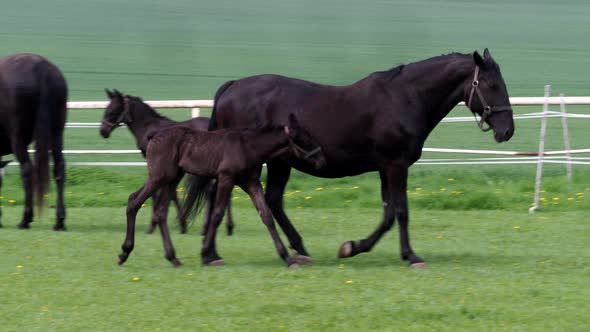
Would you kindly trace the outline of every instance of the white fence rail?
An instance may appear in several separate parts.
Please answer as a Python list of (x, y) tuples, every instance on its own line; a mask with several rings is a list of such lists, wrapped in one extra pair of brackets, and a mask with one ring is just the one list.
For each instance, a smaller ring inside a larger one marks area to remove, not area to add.
[[(517, 156), (500, 160), (500, 158), (464, 158), (442, 159), (422, 159), (415, 164), (422, 165), (461, 165), (484, 164), (530, 164), (537, 163), (539, 158), (538, 152), (503, 151), (435, 148), (423, 148), (425, 152), (489, 155), (506, 155)], [(515, 106), (538, 105), (590, 105), (590, 97), (581, 96), (577, 97), (510, 97), (511, 104)], [(171, 108), (180, 109), (187, 108), (192, 110), (192, 117), (198, 116), (201, 108), (211, 108), (214, 104), (213, 100), (158, 100), (145, 102), (155, 108)], [(513, 119), (518, 120), (553, 117), (590, 118), (590, 114), (569, 114), (562, 112), (547, 111), (515, 115)], [(72, 101), (67, 103), (69, 109), (103, 109), (107, 107), (109, 101)], [(64, 150), (64, 154), (136, 154), (141, 152), (135, 149), (125, 150)], [(71, 162), (67, 165), (78, 166), (144, 166), (146, 162)], [(553, 160), (544, 157), (544, 163), (555, 163), (590, 164), (585, 158), (571, 157), (564, 161), (561, 156)], [(579, 150), (544, 151), (541, 156), (552, 156), (565, 154), (590, 153), (590, 149), (578, 149)], [(72, 122), (66, 124), (66, 128), (98, 128), (101, 123), (91, 122)], [(473, 117), (468, 116), (460, 117), (446, 117), (442, 122), (448, 123), (473, 121)], [(18, 165), (18, 163), (12, 163), (9, 165)], [(464, 106), (464, 102), (459, 104)], [(532, 158), (529, 156), (538, 156)]]

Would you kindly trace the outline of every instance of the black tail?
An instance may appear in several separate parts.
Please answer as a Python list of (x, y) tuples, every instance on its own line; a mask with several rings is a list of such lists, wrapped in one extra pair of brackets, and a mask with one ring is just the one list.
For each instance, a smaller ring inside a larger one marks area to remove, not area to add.
[(230, 80), (230, 81), (225, 82), (217, 91), (214, 97), (214, 104), (212, 110), (211, 116), (208, 129), (210, 131), (217, 129), (217, 117), (216, 115), (217, 107), (219, 99), (224, 92), (235, 82), (234, 80)]
[(52, 133), (52, 97), (49, 90), (51, 84), (49, 74), (44, 66), (40, 66), (38, 72), (40, 91), (36, 122), (34, 130), (35, 150), (33, 174), (33, 179), (36, 205), (39, 214), (41, 214), (44, 200), (44, 195), (47, 191), (49, 179), (49, 152)]
[(185, 181), (185, 189), (186, 194), (182, 210), (182, 220), (189, 220), (195, 217), (200, 211), (206, 202), (207, 194), (209, 191), (210, 184), (212, 180), (210, 178), (198, 176), (188, 175)]
[[(207, 177), (188, 175), (185, 181), (186, 194), (183, 207), (183, 218), (187, 220), (191, 219), (198, 214), (202, 207), (210, 187), (212, 179)], [(214, 103), (208, 129), (210, 131), (217, 129), (216, 112), (219, 99), (221, 96), (235, 81), (232, 80), (225, 83), (216, 91), (214, 98)]]

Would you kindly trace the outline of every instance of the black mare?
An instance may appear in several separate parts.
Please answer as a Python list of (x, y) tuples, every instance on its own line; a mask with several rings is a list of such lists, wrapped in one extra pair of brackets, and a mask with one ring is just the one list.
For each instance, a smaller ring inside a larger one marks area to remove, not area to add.
[[(114, 91), (104, 90), (110, 101), (104, 113), (100, 129), (101, 137), (108, 138), (114, 129), (123, 124), (127, 126), (136, 140), (137, 146), (145, 158), (148, 141), (148, 135), (156, 131), (173, 126), (185, 127), (195, 130), (207, 131), (210, 119), (202, 117), (180, 122), (175, 121), (161, 115), (148, 105), (141, 98), (123, 94), (115, 89)], [(161, 201), (159, 193), (152, 196), (154, 204), (154, 211), (150, 225), (147, 230), (147, 233), (152, 233), (159, 222), (155, 212), (160, 204), (169, 204), (169, 201)], [(187, 233), (187, 228), (186, 218), (182, 217), (181, 208), (176, 193), (176, 187), (170, 195), (177, 208), (181, 233)], [(231, 211), (231, 204), (228, 203), (227, 232), (230, 236), (233, 232), (234, 225)], [(209, 221), (205, 220), (205, 224)]]
[(375, 171), (379, 172), (384, 213), (383, 218), (377, 229), (363, 240), (343, 242), (338, 257), (349, 257), (369, 251), (398, 219), (401, 245), (401, 258), (414, 267), (422, 267), (426, 264), (411, 248), (408, 230), (409, 218), (407, 196), (408, 168), (419, 159), (426, 139), (438, 123), (461, 101), (465, 101), (471, 111), (482, 117), (479, 126), (483, 131), (485, 123), (493, 129), (495, 141), (500, 142), (509, 140), (514, 132), (513, 115), (506, 86), (497, 64), (486, 48), (482, 57), (477, 51), (472, 54), (448, 54), (374, 73), (349, 86), (331, 86), (275, 75), (259, 75), (228, 82), (221, 86), (216, 94), (210, 129), (251, 127), (262, 121), (269, 121), (276, 125), (286, 124), (288, 114), (295, 114), (303, 128), (315, 138), (324, 150), (327, 161), (326, 167), (316, 169), (298, 155), (282, 156), (267, 162), (267, 184), (265, 198), (275, 218), (287, 236), (291, 246), (299, 255), (309, 256), (300, 236), (283, 210), (283, 195), (292, 167), (317, 177), (334, 178), (356, 175)]
[[(49, 151), (52, 152), (54, 166), (53, 171), (57, 187), (57, 204), (55, 230), (65, 230), (64, 222), (66, 213), (64, 203), (65, 163), (62, 153), (63, 137), (67, 112), (67, 84), (63, 75), (56, 66), (41, 56), (33, 54), (16, 54), (0, 59), (0, 156), (14, 154), (20, 164), (21, 176), (25, 192), (25, 206), (22, 219), (18, 227), (25, 230), (33, 220), (33, 191), (38, 211), (40, 212), (49, 181)], [(31, 141), (35, 141), (34, 163), (30, 160), (27, 148)]]

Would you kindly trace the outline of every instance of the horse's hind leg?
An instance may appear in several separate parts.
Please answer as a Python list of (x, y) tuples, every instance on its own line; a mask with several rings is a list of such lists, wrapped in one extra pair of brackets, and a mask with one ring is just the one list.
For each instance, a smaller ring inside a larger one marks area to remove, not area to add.
[(297, 262), (292, 258), (288, 256), (288, 252), (279, 235), (275, 227), (273, 218), (270, 210), (266, 203), (260, 181), (256, 180), (250, 182), (244, 190), (249, 194), (251, 199), (256, 207), (263, 222), (267, 228), (270, 234), (279, 255), (288, 265), (290, 267), (294, 267), (298, 266)]
[(181, 266), (183, 264), (176, 257), (174, 248), (171, 240), (169, 231), (167, 223), (167, 218), (168, 210), (170, 202), (171, 194), (175, 194), (176, 184), (178, 183), (173, 183), (163, 187), (160, 193), (155, 214), (157, 219), (163, 242), (165, 253), (165, 258), (171, 262), (175, 267)]
[(174, 202), (177, 212), (178, 219), (180, 228), (180, 233), (182, 234), (186, 234), (188, 229), (187, 225), (187, 221), (185, 217), (183, 216), (182, 207), (180, 203), (176, 194), (176, 188), (172, 188), (169, 195), (170, 195), (171, 200)]
[(127, 221), (127, 227), (125, 240), (122, 246), (122, 251), (118, 258), (118, 264), (121, 265), (127, 260), (134, 246), (134, 237), (136, 216), (141, 206), (158, 188), (159, 184), (149, 179), (140, 189), (129, 196), (127, 210), (126, 209)]
[(157, 203), (158, 200), (160, 195), (159, 192), (155, 192), (152, 196), (152, 205), (153, 203), (152, 215), (150, 223), (146, 231), (147, 234), (152, 234), (157, 226), (158, 225), (158, 221), (156, 217), (156, 213)]
[(18, 226), (19, 229), (26, 229), (30, 228), (29, 224), (33, 221), (33, 186), (32, 177), (33, 167), (27, 151), (27, 146), (22, 142), (15, 141), (12, 142), (12, 149), (20, 165), (22, 182), (25, 190), (25, 206), (22, 219)]
[(227, 206), (226, 223), (227, 235), (229, 236), (233, 235), (234, 224), (231, 209), (231, 201), (229, 201)]
[(54, 230), (61, 231), (66, 230), (65, 223), (66, 211), (64, 201), (65, 168), (65, 162), (62, 151), (63, 147), (63, 135), (61, 134), (55, 137), (52, 144), (52, 149), (54, 164), (54, 177), (56, 182), (57, 190), (57, 199), (56, 222), (54, 226)]
[(217, 229), (223, 217), (225, 209), (229, 201), (231, 195), (231, 191), (233, 187), (233, 182), (231, 178), (224, 176), (219, 176), (217, 183), (217, 192), (215, 198), (215, 204), (212, 210), (209, 222), (206, 228), (206, 234), (204, 238), (201, 253), (202, 264), (207, 265), (223, 265), (224, 263), (222, 258), (218, 254), (216, 250), (215, 238)]

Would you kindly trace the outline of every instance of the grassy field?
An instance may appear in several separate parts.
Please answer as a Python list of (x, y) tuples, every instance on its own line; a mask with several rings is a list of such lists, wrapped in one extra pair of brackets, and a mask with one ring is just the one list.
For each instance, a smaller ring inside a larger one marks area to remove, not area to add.
[[(586, 166), (575, 166), (574, 182), (566, 183), (564, 166), (547, 166), (540, 214), (526, 214), (533, 198), (534, 166), (414, 166), (409, 174), (412, 246), (430, 263), (428, 270), (411, 271), (400, 262), (397, 230), (388, 234), (372, 253), (341, 261), (335, 255), (342, 241), (366, 237), (382, 216), (377, 174), (331, 180), (314, 178), (295, 172), (286, 191), (285, 205), (317, 263), (312, 267), (288, 271), (277, 257), (268, 235), (242, 191), (233, 195), (237, 227), (235, 238), (220, 236), (219, 249), (229, 266), (207, 269), (199, 266), (197, 224), (186, 237), (173, 233), (177, 251), (185, 266), (176, 270), (164, 259), (160, 236), (143, 234), (150, 210), (140, 211), (136, 249), (125, 267), (116, 267), (115, 258), (124, 237), (124, 207), (128, 195), (144, 182), (145, 168), (69, 167), (66, 193), (68, 233), (52, 233), (55, 192), (49, 192), (44, 216), (27, 233), (14, 229), (22, 212), (23, 197), (17, 167), (8, 167), (2, 194), (4, 228), (0, 232), (3, 253), (0, 263), (0, 324), (2, 331), (173, 330), (345, 331), (350, 330), (460, 330), (585, 331), (590, 329), (588, 292), (590, 176)], [(544, 84), (552, 84), (554, 94), (589, 95), (590, 60), (589, 25), (590, 8), (586, 1), (417, 1), (272, 1), (106, 0), (83, 2), (69, 0), (39, 1), (25, 0), (3, 5), (0, 26), (0, 55), (22, 52), (43, 53), (63, 70), (70, 87), (70, 101), (105, 100), (103, 88), (114, 88), (149, 99), (211, 99), (218, 86), (227, 80), (260, 73), (277, 73), (330, 84), (349, 84), (375, 71), (454, 51), (467, 53), (488, 47), (500, 65), (511, 96), (542, 96)], [(539, 120), (518, 120), (513, 140), (499, 145), (473, 123), (440, 124), (426, 143), (426, 147), (533, 151), (537, 149)], [(67, 129), (65, 144), (66, 149), (134, 149), (134, 142), (126, 129), (121, 128), (108, 141), (99, 137), (97, 129)], [(571, 120), (572, 149), (587, 148), (590, 141), (589, 120)], [(549, 121), (547, 150), (562, 149), (561, 124), (555, 119)], [(67, 161), (141, 161), (140, 155), (108, 156), (67, 156)], [(70, 110), (69, 122), (100, 122), (102, 110)], [(189, 118), (189, 110), (165, 110), (166, 115), (177, 120)], [(540, 111), (542, 107), (517, 107), (516, 114)], [(590, 114), (588, 107), (569, 107), (567, 111)], [(445, 158), (458, 156), (424, 153), (423, 158)], [(457, 108), (451, 116), (471, 115), (465, 108)]]
[(199, 265), (197, 227), (192, 227), (188, 235), (178, 235), (174, 226), (173, 237), (179, 257), (186, 265), (176, 270), (164, 259), (160, 236), (143, 234), (149, 215), (140, 213), (136, 248), (128, 262), (121, 268), (114, 263), (124, 236), (124, 207), (114, 208), (72, 208), (69, 212), (70, 231), (63, 233), (52, 232), (50, 223), (43, 221), (27, 232), (14, 229), (20, 208), (5, 209), (8, 227), (1, 231), (3, 255), (0, 271), (1, 294), (0, 311), (3, 331), (41, 330), (77, 331), (154, 330), (180, 331), (184, 330), (321, 331), (366, 330), (385, 331), (508, 330), (530, 331), (551, 330), (584, 331), (590, 324), (587, 308), (590, 253), (587, 240), (590, 229), (583, 212), (551, 213), (530, 216), (525, 212), (416, 210), (412, 219), (413, 247), (431, 264), (426, 270), (410, 270), (400, 261), (397, 231), (387, 235), (371, 253), (346, 260), (337, 260), (336, 251), (342, 241), (365, 237), (375, 226), (381, 214), (374, 209), (336, 209), (332, 208), (294, 209), (292, 215), (315, 260), (315, 266), (291, 270), (286, 268), (275, 253), (269, 236), (252, 209), (237, 208), (239, 218), (235, 237), (220, 236), (218, 249), (228, 264), (223, 267), (204, 268)]

